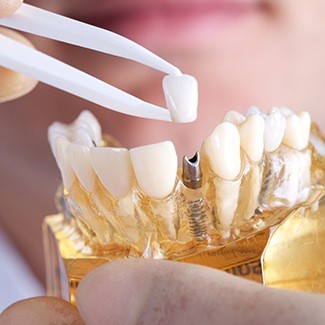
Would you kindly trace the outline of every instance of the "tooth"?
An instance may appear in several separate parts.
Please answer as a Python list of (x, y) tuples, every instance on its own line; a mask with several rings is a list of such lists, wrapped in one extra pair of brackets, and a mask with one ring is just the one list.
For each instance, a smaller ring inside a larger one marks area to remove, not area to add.
[(284, 107), (273, 107), (269, 110), (268, 114), (270, 115), (275, 112), (280, 112), (286, 117), (288, 117), (294, 114), (289, 108), (282, 106)]
[(57, 137), (59, 138), (56, 138), (56, 144), (57, 162), (59, 168), (62, 176), (62, 180), (65, 188), (68, 190), (70, 189), (75, 179), (75, 174), (70, 164), (67, 153), (68, 147), (70, 146), (70, 142), (66, 139), (61, 137)]
[(149, 196), (159, 199), (167, 197), (174, 189), (177, 172), (177, 156), (174, 145), (171, 141), (167, 141), (159, 143), (130, 149), (130, 154), (137, 181), (142, 191)]
[(305, 146), (307, 146), (309, 141), (311, 124), (311, 118), (309, 113), (305, 111), (302, 111), (299, 115), (301, 121), (302, 131), (305, 142)]
[(67, 139), (69, 138), (71, 133), (69, 127), (66, 125), (62, 123), (58, 122), (55, 122), (51, 124), (48, 129), (48, 141), (49, 141), (52, 152), (56, 160), (57, 160), (56, 144), (56, 140), (58, 137), (62, 137)]
[(84, 145), (88, 147), (93, 147), (94, 145), (93, 138), (91, 133), (89, 129), (84, 127), (79, 127), (75, 129), (74, 130), (70, 138), (71, 142), (75, 144)]
[(214, 177), (213, 181), (215, 186), (215, 206), (218, 213), (218, 217), (220, 224), (222, 230), (227, 233), (230, 228), (238, 202), (241, 179), (237, 180), (233, 180), (239, 175), (241, 167), (240, 146), (240, 138), (238, 130), (236, 126), (229, 122), (224, 122), (220, 124), (206, 140), (203, 144), (202, 149), (203, 156), (207, 158), (212, 173), (220, 177)]
[(88, 192), (92, 192), (94, 188), (95, 178), (95, 174), (92, 167), (90, 163), (90, 159), (89, 154), (90, 148), (86, 146), (75, 144), (70, 144), (67, 150), (67, 155), (69, 159), (71, 166), (75, 173), (81, 184)]
[(238, 125), (244, 122), (246, 118), (245, 117), (245, 116), (240, 113), (236, 111), (230, 111), (226, 113), (223, 119), (223, 122), (228, 122), (232, 123), (236, 125)]
[(214, 174), (215, 174), (226, 180), (231, 180), (237, 177), (240, 171), (241, 166), (240, 147), (240, 140), (239, 133), (237, 127), (233, 124), (228, 122), (224, 122), (219, 125), (216, 128), (208, 138), (204, 141), (202, 148), (203, 153), (208, 159), (210, 167)]
[(166, 75), (163, 80), (163, 89), (165, 97), (167, 107), (171, 115), (173, 121), (179, 123), (185, 123), (194, 121), (197, 117), (198, 95), (198, 85), (197, 81), (194, 77), (187, 75), (176, 76)]
[(102, 138), (102, 133), (101, 126), (95, 116), (89, 111), (85, 110), (85, 111), (81, 112), (77, 119), (73, 122), (73, 129), (77, 128), (82, 127), (89, 129), (92, 139), (98, 146)]
[(232, 223), (234, 216), (238, 203), (239, 193), (240, 189), (241, 179), (234, 181), (228, 181), (216, 178), (214, 179), (215, 193), (215, 203), (221, 228), (224, 232), (228, 232)]
[(256, 106), (254, 105), (252, 106), (246, 111), (245, 116), (248, 117), (255, 114), (264, 117), (265, 114)]
[(93, 168), (95, 172), (99, 178), (101, 182), (110, 193), (114, 196), (121, 197), (125, 197), (129, 192), (133, 183), (134, 175), (129, 152), (126, 148), (90, 148), (90, 161)]
[(310, 132), (310, 128), (311, 122), (310, 116), (308, 112), (303, 111), (298, 115), (294, 114), (288, 117), (286, 121), (286, 126), (283, 141), (284, 144), (294, 149), (301, 150), (305, 148), (308, 144)]
[(275, 151), (280, 145), (282, 141), (284, 134), (286, 126), (286, 119), (284, 115), (279, 111), (275, 111), (270, 115), (266, 117), (265, 118), (264, 142), (264, 149), (269, 152)]
[(239, 127), (240, 140), (241, 146), (248, 156), (254, 161), (258, 161), (262, 158), (263, 154), (264, 144), (263, 138), (264, 134), (264, 127), (265, 123), (263, 118), (259, 115), (250, 115)]

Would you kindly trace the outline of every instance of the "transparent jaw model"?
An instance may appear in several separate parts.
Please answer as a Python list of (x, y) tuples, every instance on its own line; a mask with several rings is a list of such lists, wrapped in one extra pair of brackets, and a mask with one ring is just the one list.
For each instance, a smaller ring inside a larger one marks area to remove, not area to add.
[[(157, 199), (143, 192), (136, 180), (124, 197), (113, 196), (96, 176), (92, 192), (86, 189), (77, 176), (69, 189), (63, 187), (59, 189), (56, 198), (59, 213), (45, 218), (43, 227), (46, 256), (48, 293), (74, 302), (76, 288), (83, 277), (97, 266), (119, 258), (148, 258), (173, 260), (209, 266), (275, 287), (318, 292), (325, 292), (325, 174), (324, 139), (316, 125), (312, 124), (309, 145), (300, 151), (282, 144), (273, 152), (264, 152), (261, 160), (254, 162), (241, 150), (241, 173), (233, 180), (225, 180), (214, 173), (204, 152), (198, 153), (191, 159), (184, 158), (183, 168), (178, 170), (173, 191), (167, 197)], [(111, 147), (112, 143), (104, 138), (101, 145)]]

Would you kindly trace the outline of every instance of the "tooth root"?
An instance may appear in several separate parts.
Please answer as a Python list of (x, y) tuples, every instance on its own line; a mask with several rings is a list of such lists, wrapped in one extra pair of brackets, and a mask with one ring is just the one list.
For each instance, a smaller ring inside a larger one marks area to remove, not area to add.
[(90, 132), (92, 140), (97, 144), (98, 146), (101, 141), (102, 137), (102, 132), (100, 124), (94, 115), (89, 111), (86, 110), (81, 112), (77, 119), (73, 122), (73, 129), (78, 129), (76, 128), (82, 127), (87, 128)]
[(105, 195), (102, 191), (96, 193), (93, 197), (95, 200), (96, 207), (97, 207), (113, 227), (115, 232), (121, 237), (128, 241), (135, 243), (139, 242), (140, 238), (138, 229), (137, 220), (135, 216), (135, 211), (133, 199), (131, 192), (125, 197), (118, 199), (114, 199), (112, 200)]
[(179, 123), (185, 123), (194, 121), (197, 117), (198, 95), (198, 85), (197, 81), (194, 77), (187, 75), (176, 76), (166, 75), (163, 80), (163, 89), (166, 101), (167, 107), (171, 115), (173, 121)]
[(214, 179), (215, 193), (215, 204), (217, 209), (218, 217), (222, 231), (229, 232), (231, 225), (233, 221), (238, 202), (241, 180), (232, 181), (228, 181), (216, 178)]
[(94, 188), (95, 178), (95, 174), (90, 163), (89, 152), (90, 148), (85, 146), (74, 144), (70, 144), (67, 151), (68, 157), (72, 168), (81, 184), (88, 192), (92, 192)]
[(116, 212), (118, 216), (123, 224), (123, 227), (126, 233), (127, 237), (131, 242), (135, 243), (139, 242), (140, 238), (138, 229), (137, 220), (135, 217), (134, 213), (134, 205), (132, 195), (129, 195), (117, 201)]
[(128, 150), (124, 148), (90, 148), (90, 161), (93, 168), (95, 172), (99, 178), (101, 182), (110, 193), (114, 196), (119, 197), (123, 197), (127, 195), (131, 188), (134, 178), (134, 174), (131, 162), (130, 155)]
[(265, 118), (264, 142), (264, 149), (268, 152), (272, 152), (276, 150), (280, 145), (282, 141), (284, 134), (286, 126), (286, 119), (284, 115), (279, 111), (278, 112), (274, 112), (270, 115)]
[(177, 210), (175, 202), (175, 200), (169, 200), (171, 201), (164, 202), (157, 205), (152, 205), (152, 210), (155, 218), (159, 225), (159, 229), (164, 237), (166, 237), (171, 240), (176, 240), (175, 220), (176, 218)]
[(228, 122), (224, 122), (219, 125), (216, 128), (208, 138), (204, 141), (202, 148), (202, 152), (203, 156), (207, 157), (210, 168), (214, 174), (226, 180), (231, 180), (237, 177), (240, 172), (241, 165), (240, 148), (240, 140), (239, 133), (237, 127), (233, 124)]
[(130, 154), (137, 181), (142, 191), (149, 196), (159, 199), (163, 199), (172, 193), (174, 189), (177, 172), (177, 155), (173, 143), (169, 141), (159, 143), (130, 149)]
[(262, 158), (263, 154), (264, 146), (264, 140), (263, 142), (265, 124), (264, 120), (261, 116), (257, 115), (250, 115), (239, 127), (240, 140), (241, 146), (248, 156), (248, 157), (254, 161), (258, 161)]
[(60, 170), (64, 187), (68, 190), (70, 189), (75, 179), (75, 174), (70, 164), (67, 152), (69, 145), (70, 147), (70, 142), (66, 139), (58, 137), (57, 139), (56, 137), (56, 146), (57, 160), (58, 166)]
[(284, 144), (294, 149), (301, 150), (305, 148), (308, 144), (310, 132), (311, 119), (309, 113), (304, 111), (297, 115), (292, 115), (287, 118), (285, 131), (283, 141)]
[(261, 189), (262, 179), (262, 173), (260, 169), (260, 165), (252, 164), (250, 168), (250, 180), (249, 193), (247, 197), (247, 203), (246, 210), (245, 208), (246, 214), (245, 219), (249, 220), (249, 219), (253, 217), (255, 213), (255, 211), (259, 206), (259, 197)]
[(236, 125), (238, 125), (244, 122), (246, 118), (245, 117), (245, 116), (240, 113), (236, 111), (233, 110), (226, 113), (223, 119), (223, 122), (228, 122), (232, 123)]

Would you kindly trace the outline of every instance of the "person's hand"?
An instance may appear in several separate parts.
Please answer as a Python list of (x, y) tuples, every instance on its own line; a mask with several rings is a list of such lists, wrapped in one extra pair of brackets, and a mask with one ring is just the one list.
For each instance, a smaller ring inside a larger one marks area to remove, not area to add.
[(52, 298), (38, 298), (17, 303), (7, 309), (0, 317), (0, 324), (83, 324), (106, 324), (122, 325), (137, 324), (251, 324), (325, 324), (325, 295), (274, 289), (265, 287), (250, 281), (244, 280), (220, 271), (205, 267), (177, 262), (135, 259), (133, 260), (122, 260), (110, 263), (96, 269), (87, 275), (80, 284), (77, 293), (77, 306), (83, 322), (72, 306), (60, 300)]
[[(36, 85), (37, 81), (29, 77), (13, 71), (1, 67), (1, 61), (0, 63), (0, 103), (21, 97), (31, 91)], [(0, 0), (0, 18), (13, 14), (20, 6), (23, 1), (21, 0)], [(33, 45), (24, 37), (18, 33), (13, 31), (6, 28), (0, 27), (0, 34), (2, 34), (13, 39), (32, 47)]]

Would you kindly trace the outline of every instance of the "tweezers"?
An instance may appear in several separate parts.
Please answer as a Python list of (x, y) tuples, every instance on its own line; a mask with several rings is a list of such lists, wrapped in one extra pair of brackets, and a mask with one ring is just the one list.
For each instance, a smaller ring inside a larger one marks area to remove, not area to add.
[[(0, 65), (7, 68), (30, 76), (40, 81), (62, 90), (112, 110), (134, 116), (165, 121), (172, 121), (169, 110), (144, 101), (96, 78), (43, 53), (0, 34)], [(84, 23), (23, 3), (14, 15), (0, 19), (0, 25), (48, 38), (101, 52), (136, 61), (169, 75), (176, 76), (183, 75), (179, 69), (138, 44), (118, 34)]]

